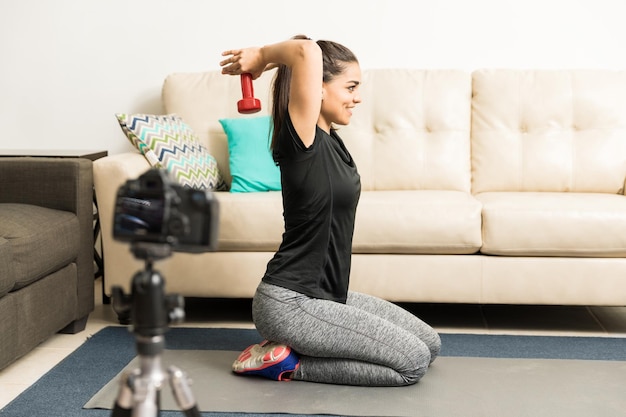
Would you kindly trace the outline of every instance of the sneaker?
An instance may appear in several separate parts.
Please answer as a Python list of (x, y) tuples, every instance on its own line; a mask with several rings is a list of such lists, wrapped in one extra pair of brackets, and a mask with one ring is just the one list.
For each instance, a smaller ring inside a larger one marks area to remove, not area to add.
[(243, 351), (235, 361), (232, 366), (233, 372), (242, 375), (259, 375), (271, 379), (279, 381), (286, 381), (290, 380), (291, 373), (299, 368), (299, 358), (296, 353), (292, 351), (290, 347), (277, 343), (266, 341), (260, 343), (250, 346)]

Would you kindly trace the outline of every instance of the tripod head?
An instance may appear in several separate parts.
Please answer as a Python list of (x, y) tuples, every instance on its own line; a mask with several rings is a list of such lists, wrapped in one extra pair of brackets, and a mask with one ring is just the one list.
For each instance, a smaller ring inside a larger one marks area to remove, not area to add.
[(167, 244), (151, 243), (137, 241), (131, 243), (131, 251), (135, 257), (135, 258), (143, 260), (147, 263), (153, 263), (154, 261), (164, 259), (172, 255), (173, 251), (171, 245)]
[(134, 275), (131, 284), (131, 294), (126, 294), (122, 288), (117, 286), (113, 288), (113, 307), (120, 318), (120, 323), (124, 318), (127, 322), (121, 324), (132, 324), (133, 332), (139, 336), (150, 337), (162, 335), (168, 330), (169, 323), (182, 321), (185, 315), (184, 310), (184, 297), (174, 294), (165, 294), (165, 280), (159, 272), (153, 268), (154, 261), (167, 258), (173, 253), (170, 245), (138, 242), (133, 242), (131, 250), (135, 257), (145, 261), (145, 268)]
[[(113, 287), (113, 307), (118, 313), (118, 318), (122, 312), (129, 317), (136, 340), (136, 346), (141, 366), (134, 371), (125, 374), (121, 381), (120, 390), (112, 411), (112, 417), (128, 417), (130, 412), (136, 417), (158, 417), (160, 413), (160, 390), (167, 377), (161, 366), (161, 357), (165, 347), (165, 339), (164, 334), (169, 330), (168, 323), (184, 320), (184, 297), (165, 293), (165, 281), (159, 272), (153, 269), (154, 260), (167, 258), (173, 252), (170, 244), (132, 242), (131, 250), (135, 257), (145, 261), (145, 267), (134, 275), (131, 284), (131, 295), (125, 294), (121, 287)], [(167, 373), (177, 402), (187, 417), (200, 417), (199, 413), (185, 373), (171, 365)]]

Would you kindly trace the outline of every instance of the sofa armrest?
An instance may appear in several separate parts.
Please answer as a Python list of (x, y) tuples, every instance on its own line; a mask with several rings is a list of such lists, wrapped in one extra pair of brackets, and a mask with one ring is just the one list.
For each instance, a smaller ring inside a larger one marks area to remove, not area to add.
[(120, 186), (130, 179), (136, 179), (151, 167), (143, 155), (138, 152), (125, 152), (127, 153), (115, 154), (99, 159), (94, 162), (94, 181), (99, 213), (104, 259), (105, 281), (109, 273), (106, 271), (113, 271), (115, 263), (120, 261), (115, 259), (116, 252), (115, 247), (119, 247), (113, 239), (113, 219), (117, 192)]
[(76, 213), (80, 226), (80, 247), (76, 262), (78, 279), (77, 286), (78, 295), (77, 320), (86, 316), (94, 309), (93, 219), (93, 180), (92, 161), (81, 158), (8, 157), (10, 158), (0, 158), (0, 203), (17, 203), (34, 205)]
[(92, 163), (89, 159), (73, 158), (8, 157), (10, 158), (0, 158), (0, 203), (16, 203), (29, 204), (67, 211), (79, 214), (79, 210), (84, 209), (93, 217), (92, 202), (93, 183), (92, 170)]
[(144, 156), (137, 152), (127, 152), (124, 153), (112, 155), (96, 160), (93, 165), (94, 179), (94, 185), (100, 213), (100, 219), (102, 224), (107, 223), (113, 212), (116, 194), (120, 186), (130, 179), (135, 179), (148, 170), (150, 166)]

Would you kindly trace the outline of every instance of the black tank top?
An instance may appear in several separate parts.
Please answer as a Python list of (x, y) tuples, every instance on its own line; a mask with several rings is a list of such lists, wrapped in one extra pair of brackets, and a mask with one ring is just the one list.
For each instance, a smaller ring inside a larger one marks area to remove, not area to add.
[(274, 149), (274, 159), (280, 167), (283, 203), (283, 213), (285, 229), (280, 247), (268, 265), (262, 281), (299, 292), (311, 297), (331, 300), (345, 303), (348, 289), (355, 215), (361, 189), (360, 178), (353, 160), (340, 137), (332, 130), (330, 135), (317, 126), (314, 142), (309, 148), (305, 147), (295, 131), (288, 115)]

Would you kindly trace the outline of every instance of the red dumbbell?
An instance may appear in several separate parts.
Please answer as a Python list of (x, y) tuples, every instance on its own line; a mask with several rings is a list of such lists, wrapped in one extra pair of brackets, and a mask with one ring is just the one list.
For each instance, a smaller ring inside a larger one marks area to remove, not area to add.
[(261, 110), (261, 101), (254, 97), (252, 78), (251, 74), (247, 73), (241, 74), (242, 100), (238, 101), (237, 105), (239, 113), (246, 114), (255, 113)]

